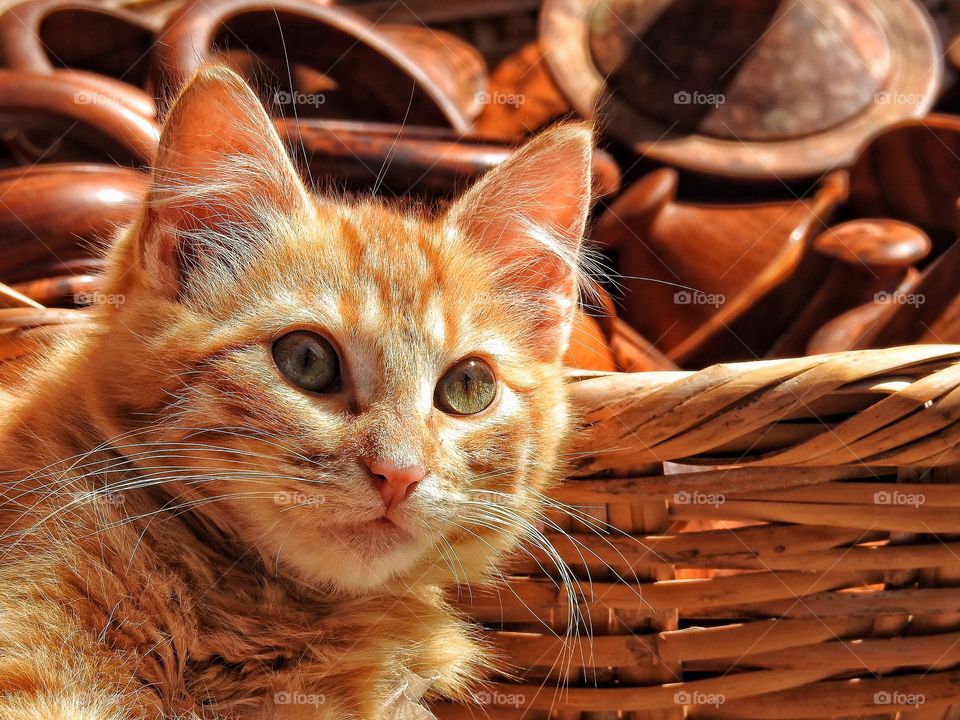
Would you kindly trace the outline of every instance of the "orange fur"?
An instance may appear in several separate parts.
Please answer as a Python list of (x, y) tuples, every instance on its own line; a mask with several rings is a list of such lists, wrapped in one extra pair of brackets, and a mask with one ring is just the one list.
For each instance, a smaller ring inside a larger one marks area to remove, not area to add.
[[(380, 718), (411, 673), (431, 681), (430, 696), (462, 697), (487, 661), (470, 627), (443, 600), (443, 586), (484, 580), (536, 521), (541, 493), (557, 474), (559, 449), (571, 423), (559, 370), (576, 298), (576, 259), (589, 199), (589, 130), (569, 125), (547, 133), (487, 177), (438, 220), (405, 215), (373, 202), (334, 202), (313, 198), (304, 190), (261, 108), (239, 78), (222, 68), (208, 67), (183, 91), (166, 123), (149, 196), (137, 223), (120, 234), (111, 249), (107, 296), (123, 300), (93, 309), (91, 333), (47, 349), (17, 385), (0, 394), (0, 479), (0, 716), (3, 720), (159, 718)], [(324, 333), (340, 352), (344, 389), (328, 395), (307, 394), (283, 379), (270, 356), (272, 340), (298, 327)], [(467, 355), (483, 357), (495, 370), (501, 387), (493, 405), (475, 416), (449, 417), (432, 406), (433, 388), (444, 369)], [(371, 528), (384, 505), (357, 460), (370, 455), (424, 466), (429, 473), (402, 507), (397, 532)], [(316, 701), (288, 705), (278, 693), (299, 693)]]

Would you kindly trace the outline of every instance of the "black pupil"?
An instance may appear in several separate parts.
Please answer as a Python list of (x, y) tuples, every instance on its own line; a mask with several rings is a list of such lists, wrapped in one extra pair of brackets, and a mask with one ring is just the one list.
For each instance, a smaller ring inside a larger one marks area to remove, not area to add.
[(301, 369), (304, 374), (308, 374), (314, 362), (318, 361), (320, 359), (314, 348), (311, 344), (305, 342), (302, 346), (303, 352), (301, 365)]
[(462, 387), (462, 391), (465, 395), (469, 396), (477, 391), (478, 380), (477, 376), (478, 374), (472, 364), (468, 364), (463, 370), (461, 377)]

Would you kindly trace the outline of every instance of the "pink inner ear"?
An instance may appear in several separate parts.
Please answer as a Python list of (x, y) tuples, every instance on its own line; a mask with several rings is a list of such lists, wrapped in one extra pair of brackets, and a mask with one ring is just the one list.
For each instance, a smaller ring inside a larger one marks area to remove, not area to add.
[(576, 271), (570, 261), (576, 258), (567, 259), (557, 254), (539, 241), (534, 241), (515, 235), (512, 249), (497, 253), (506, 269), (505, 274), (509, 284), (519, 290), (525, 290), (533, 297), (548, 295), (576, 296)]

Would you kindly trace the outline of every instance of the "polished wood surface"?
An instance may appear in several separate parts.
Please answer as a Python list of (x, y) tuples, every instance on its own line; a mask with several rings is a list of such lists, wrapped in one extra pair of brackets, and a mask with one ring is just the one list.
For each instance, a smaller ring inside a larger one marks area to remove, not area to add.
[[(371, 22), (345, 8), (293, 0), (200, 0), (187, 3), (171, 16), (161, 31), (163, 39), (154, 49), (153, 80), (161, 95), (168, 96), (214, 52), (235, 49), (256, 53), (255, 71), (249, 78), (276, 107), (276, 113), (404, 122), (452, 128), (460, 133), (468, 130), (479, 108), (474, 94), (486, 84), (485, 66), (472, 50), (443, 48), (439, 55), (455, 59), (455, 65), (422, 62), (434, 42), (443, 45), (444, 38), (405, 30), (383, 32)], [(270, 70), (278, 64), (282, 69), (291, 63), (293, 80), (300, 76), (300, 68), (333, 80), (334, 85), (318, 88), (288, 82), (288, 75)]]
[(960, 196), (960, 117), (949, 115), (931, 115), (923, 119), (902, 123), (879, 134), (866, 146), (850, 170), (851, 182), (851, 204), (853, 212), (861, 216), (896, 218), (920, 227), (931, 236), (938, 252), (950, 247), (960, 231), (954, 206)]
[(771, 327), (769, 311), (757, 316), (758, 304), (799, 269), (813, 239), (836, 206), (845, 198), (846, 184), (843, 174), (828, 176), (814, 197), (801, 201), (744, 205), (707, 205), (676, 201), (678, 174), (666, 169), (654, 172), (621, 194), (598, 220), (592, 236), (599, 245), (616, 249), (622, 270), (624, 317), (676, 363), (697, 365), (725, 357), (756, 357), (764, 354), (788, 318)]
[[(78, 305), (85, 305), (84, 299), (95, 297), (96, 292), (102, 292), (103, 282), (103, 275), (81, 274), (70, 274), (25, 281), (13, 285), (12, 289), (33, 302), (45, 307), (74, 307)], [(100, 267), (94, 268), (99, 271)]]
[[(515, 148), (514, 144), (473, 137), (461, 137), (452, 132), (440, 133), (430, 128), (405, 125), (343, 121), (277, 119), (275, 123), (282, 137), (306, 160), (309, 177), (317, 187), (322, 188), (330, 181), (351, 184), (362, 189), (387, 188), (398, 194), (413, 192), (448, 197), (509, 157)], [(611, 155), (596, 149), (593, 162), (594, 191), (598, 198), (618, 192), (620, 185), (620, 170)]]
[(5, 139), (15, 158), (24, 164), (40, 161), (68, 160), (73, 161), (97, 161), (108, 160), (124, 165), (147, 165), (152, 160), (159, 137), (158, 126), (140, 112), (142, 95), (126, 84), (101, 76), (92, 81), (87, 74), (70, 71), (56, 71), (46, 74), (0, 70), (0, 122), (5, 128)]
[[(188, 3), (164, 24), (85, 0), (31, 0), (0, 16), (0, 60), (14, 70), (0, 71), (0, 114), (15, 130), (4, 138), (13, 162), (103, 160), (144, 167), (153, 155), (157, 137), (155, 91), (169, 97), (176, 85), (216, 47), (227, 60), (260, 83), (281, 132), (317, 189), (331, 187), (442, 201), (508, 157), (522, 136), (573, 111), (570, 77), (555, 73), (558, 47), (547, 42), (560, 0), (547, 2), (541, 44), (530, 44), (500, 65), (488, 85), (484, 61), (474, 49), (446, 33), (419, 26), (378, 25), (333, 4), (284, 0), (274, 8), (246, 0)], [(668, 169), (653, 172), (621, 193), (618, 163), (605, 151), (595, 153), (594, 193), (610, 205), (599, 208), (594, 242), (624, 269), (624, 318), (583, 316), (578, 337), (600, 365), (652, 369), (758, 355), (799, 353), (825, 327), (832, 343), (839, 343), (845, 316), (849, 343), (879, 334), (899, 309), (863, 309), (872, 294), (902, 290), (927, 276), (922, 267), (931, 248), (935, 260), (958, 228), (950, 208), (960, 193), (960, 174), (950, 157), (959, 150), (956, 117), (932, 116), (878, 133), (854, 163), (852, 190), (843, 215), (860, 219), (824, 231), (826, 218), (845, 198), (844, 180), (833, 175), (804, 200), (706, 203), (678, 199), (679, 173)], [(776, 145), (799, 133), (815, 139), (875, 102), (902, 49), (888, 37), (890, 18), (903, 11), (891, 0), (879, 10), (861, 8), (837, 21), (837, 34), (816, 58), (802, 49), (810, 39), (801, 33), (811, 10), (762, 0), (720, 45), (704, 44), (713, 64), (697, 65), (676, 48), (706, 27), (679, 2), (644, 5), (626, 0), (591, 7), (590, 58), (625, 105), (674, 122), (683, 132)], [(706, 111), (653, 92), (638, 106), (639, 91), (675, 81), (653, 77), (641, 62), (634, 74), (622, 72), (636, 50), (625, 28), (651, 40), (683, 78), (710, 90), (710, 70), (749, 38), (764, 18), (780, 19), (724, 87), (724, 102)], [(99, 267), (94, 259), (71, 254), (46, 260), (31, 277), (12, 275), (13, 291), (54, 304), (68, 303), (78, 288), (95, 286)], [(324, 59), (350, 44), (358, 54), (341, 75), (327, 73)], [(757, 112), (765, 83), (773, 83), (772, 105), (795, 109), (779, 120)], [(811, 79), (829, 70), (838, 90), (794, 106), (793, 101), (816, 92)], [(149, 71), (141, 61), (120, 68), (160, 33)], [(830, 66), (839, 39), (853, 33), (852, 57)], [(935, 192), (927, 192), (922, 175), (903, 182), (921, 167), (936, 174)], [(106, 44), (78, 42), (76, 29), (110, 37)], [(85, 211), (81, 192), (68, 215), (79, 228)], [(791, 72), (803, 76), (792, 97), (781, 91)], [(776, 66), (783, 53), (798, 53), (806, 65)], [(313, 93), (319, 102), (305, 108), (291, 93)], [(717, 11), (739, 18), (743, 8), (718, 2)], [(289, 87), (279, 84), (288, 69), (281, 51), (291, 59)], [(375, 98), (362, 94), (374, 76)], [(392, 114), (403, 123), (381, 122)], [(926, 51), (919, 34), (916, 53)], [(41, 182), (36, 174), (22, 188)], [(820, 8), (827, 18), (838, 8)]]
[(62, 274), (66, 270), (71, 274), (97, 266), (97, 247), (102, 248), (116, 230), (132, 220), (139, 209), (147, 178), (145, 174), (115, 166), (86, 164), (47, 164), (25, 169), (13, 169), (0, 172), (0, 281), (8, 284)]
[(926, 13), (910, 0), (844, 1), (826, 0), (758, 0), (748, 3), (720, 0), (545, 0), (541, 20), (540, 43), (558, 85), (583, 116), (600, 118), (608, 132), (643, 155), (699, 172), (731, 177), (765, 179), (812, 176), (852, 163), (860, 146), (878, 130), (904, 119), (924, 116), (935, 102), (942, 80), (942, 52), (936, 30)]

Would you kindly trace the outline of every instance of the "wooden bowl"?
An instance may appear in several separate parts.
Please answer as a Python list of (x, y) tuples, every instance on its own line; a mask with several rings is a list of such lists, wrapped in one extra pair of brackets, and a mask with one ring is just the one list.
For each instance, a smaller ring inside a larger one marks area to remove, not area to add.
[[(162, 96), (170, 96), (216, 49), (258, 88), (274, 106), (274, 113), (362, 120), (393, 120), (421, 125), (447, 127), (465, 133), (479, 109), (475, 95), (486, 83), (485, 67), (476, 52), (464, 47), (437, 51), (431, 44), (444, 44), (443, 38), (404, 29), (383, 30), (347, 9), (301, 0), (218, 0), (189, 2), (171, 16), (163, 28), (154, 52), (153, 77)], [(439, 58), (456, 59), (454, 67)]]
[(57, 69), (71, 68), (101, 75), (144, 89), (147, 82), (150, 57), (159, 23), (141, 13), (91, 0), (28, 0), (12, 6), (0, 15), (0, 64), (9, 68), (34, 73), (50, 73)]
[(487, 105), (486, 93), (488, 81), (488, 68), (484, 59), (477, 49), (455, 35), (423, 25), (397, 25), (376, 23), (376, 28), (404, 49), (432, 79), (444, 94), (455, 99), (465, 117), (475, 119)]
[(0, 197), (4, 198), (0, 211), (0, 282), (17, 283), (45, 277), (68, 274), (86, 274), (99, 269), (98, 250), (118, 228), (132, 220), (141, 203), (147, 180), (144, 173), (110, 165), (70, 163), (38, 165), (30, 168), (0, 171)]
[(111, 160), (120, 164), (148, 165), (153, 157), (159, 137), (159, 131), (155, 123), (143, 114), (142, 93), (124, 83), (105, 77), (65, 70), (42, 74), (0, 70), (0, 119), (5, 125), (5, 139), (16, 159), (24, 164), (42, 161), (92, 161)]
[(925, 115), (936, 99), (942, 77), (941, 43), (927, 13), (912, 0), (757, 0), (747, 3), (730, 0), (545, 0), (541, 20), (540, 42), (553, 75), (574, 106), (585, 117), (598, 116), (610, 134), (656, 160), (705, 173), (751, 179), (804, 177), (849, 164), (867, 137), (898, 120)]

